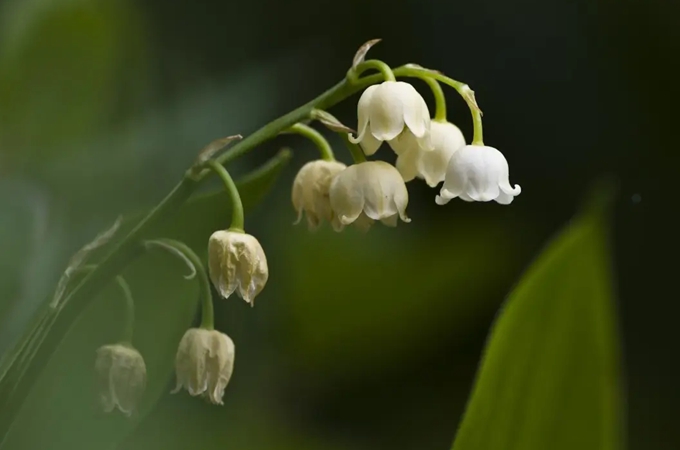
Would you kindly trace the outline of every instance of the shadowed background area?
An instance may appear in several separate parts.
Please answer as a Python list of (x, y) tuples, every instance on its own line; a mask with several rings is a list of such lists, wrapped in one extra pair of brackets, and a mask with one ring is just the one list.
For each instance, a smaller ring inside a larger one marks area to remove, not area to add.
[[(309, 0), (275, 1), (4, 0), (0, 4), (0, 352), (7, 351), (40, 303), (50, 296), (70, 256), (120, 214), (143, 211), (153, 206), (172, 188), (204, 145), (216, 138), (238, 133), (245, 135), (319, 94), (344, 77), (359, 44), (378, 36), (384, 40), (369, 53), (393, 66), (414, 62), (470, 84), (484, 113), (485, 142), (503, 151), (511, 166), (510, 179), (524, 190), (510, 207), (454, 201), (441, 208), (433, 203), (436, 192), (417, 180), (409, 184), (411, 222), (392, 229), (376, 226), (366, 235), (349, 230), (338, 235), (326, 227), (313, 234), (294, 222), (289, 187), (301, 164), (317, 155), (311, 144), (295, 136), (278, 137), (229, 167), (240, 177), (268, 159), (282, 146), (291, 146), (295, 156), (269, 193), (246, 215), (247, 230), (259, 238), (269, 258), (270, 279), (253, 310), (237, 297), (216, 303), (217, 328), (231, 335), (237, 346), (236, 368), (221, 408), (183, 395), (169, 396), (173, 381), (159, 382), (156, 396), (132, 422), (98, 413), (89, 373), (95, 349), (115, 338), (121, 314), (115, 290), (105, 292), (60, 348), (15, 427), (6, 448), (237, 449), (449, 449), (466, 402), (489, 328), (500, 304), (544, 243), (573, 215), (593, 181), (608, 175), (618, 184), (612, 241), (624, 358), (628, 416), (626, 430), (630, 449), (678, 449), (677, 290), (673, 284), (678, 249), (668, 200), (674, 199), (678, 170), (675, 131), (678, 69), (670, 63), (679, 52), (678, 5), (660, 1), (479, 0), (475, 2), (423, 0), (383, 2)], [(151, 255), (127, 270), (135, 297), (144, 304), (136, 326), (147, 339), (140, 349), (162, 361), (172, 359), (179, 337), (166, 326), (194, 313), (183, 298), (195, 298), (196, 287), (182, 278), (184, 267), (162, 255)], [(208, 218), (184, 214), (159, 232), (180, 234), (204, 256)], [(467, 107), (452, 89), (446, 89), (450, 120), (460, 126), (470, 141), (472, 128)], [(332, 110), (347, 125), (355, 127), (357, 95)], [(340, 160), (351, 161), (340, 140), (328, 134)], [(226, 228), (229, 204), (209, 219)], [(383, 148), (375, 156), (393, 162), (393, 153)], [(425, 84), (413, 82), (432, 106)], [(44, 431), (30, 432), (34, 420), (40, 420)]]

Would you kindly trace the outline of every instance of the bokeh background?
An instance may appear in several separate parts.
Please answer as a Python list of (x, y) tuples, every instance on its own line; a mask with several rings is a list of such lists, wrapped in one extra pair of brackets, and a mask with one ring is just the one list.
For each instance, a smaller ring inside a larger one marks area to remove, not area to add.
[[(217, 304), (218, 328), (229, 334), (237, 344), (236, 370), (221, 408), (182, 395), (170, 396), (172, 373), (158, 374), (156, 396), (133, 421), (97, 414), (89, 375), (94, 349), (115, 337), (118, 305), (103, 295), (61, 348), (11, 438), (10, 448), (233, 449), (448, 449), (471, 388), (487, 333), (500, 304), (537, 252), (571, 218), (593, 182), (607, 175), (618, 184), (612, 236), (628, 411), (626, 433), (631, 449), (674, 449), (680, 447), (678, 370), (676, 182), (678, 178), (677, 113), (680, 36), (677, 4), (660, 0), (580, 1), (555, 0), (401, 1), (387, 2), (309, 0), (273, 1), (1, 0), (0, 15), (0, 353), (11, 346), (38, 306), (50, 296), (71, 255), (121, 214), (149, 209), (173, 187), (200, 149), (213, 139), (236, 133), (246, 134), (317, 95), (343, 77), (357, 47), (370, 38), (384, 39), (370, 54), (395, 66), (412, 61), (471, 84), (484, 113), (485, 142), (502, 150), (511, 164), (511, 181), (524, 189), (512, 206), (452, 202), (444, 208), (434, 205), (435, 191), (418, 182), (409, 183), (411, 224), (392, 229), (376, 227), (366, 236), (350, 230), (338, 235), (327, 229), (311, 234), (301, 225), (295, 227), (289, 189), (296, 170), (315, 154), (311, 144), (291, 136), (268, 143), (231, 167), (240, 176), (267, 160), (284, 144), (296, 155), (267, 196), (247, 215), (247, 226), (267, 250), (272, 275), (254, 310), (236, 298)], [(148, 339), (138, 345), (143, 352), (170, 360), (182, 330), (166, 340), (160, 330), (194, 310), (176, 306), (183, 267), (161, 255), (152, 255), (132, 267), (132, 288), (144, 310), (137, 326)], [(182, 235), (204, 255), (205, 217), (181, 215)], [(471, 138), (469, 112), (454, 91), (447, 90), (450, 118)], [(356, 95), (332, 111), (352, 127), (355, 121)], [(339, 159), (350, 160), (340, 142), (333, 139)], [(387, 149), (377, 155), (392, 161)]]

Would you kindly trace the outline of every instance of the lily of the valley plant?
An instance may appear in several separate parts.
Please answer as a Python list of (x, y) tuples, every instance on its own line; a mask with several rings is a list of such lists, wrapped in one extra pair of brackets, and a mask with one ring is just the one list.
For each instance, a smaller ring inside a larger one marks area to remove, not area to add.
[[(96, 264), (82, 264), (92, 250), (109, 244), (115, 229), (101, 235), (74, 257), (43, 317), (4, 360), (0, 368), (0, 390), (9, 395), (3, 397), (0, 439), (7, 431), (41, 371), (75, 319), (102, 288), (114, 279), (121, 285), (127, 313), (118, 342), (103, 342), (93, 361), (100, 384), (102, 409), (131, 415), (142, 401), (147, 374), (143, 356), (133, 345), (134, 302), (129, 288), (119, 274), (130, 262), (148, 251), (161, 250), (184, 261), (200, 286), (201, 323), (187, 331), (177, 344), (175, 393), (185, 389), (191, 396), (200, 396), (215, 404), (222, 404), (234, 368), (235, 346), (230, 336), (214, 329), (213, 289), (221, 300), (238, 296), (251, 305), (266, 286), (269, 274), (266, 253), (256, 237), (247, 232), (240, 194), (226, 166), (279, 134), (298, 134), (310, 139), (319, 150), (319, 159), (307, 162), (299, 171), (292, 184), (292, 206), (300, 222), (304, 216), (311, 230), (327, 224), (338, 233), (351, 224), (365, 231), (378, 222), (388, 226), (411, 222), (407, 212), (409, 198), (407, 184), (421, 179), (430, 187), (442, 186), (433, 199), (441, 206), (453, 199), (510, 204), (521, 191), (519, 186), (510, 184), (508, 163), (502, 152), (483, 143), (481, 111), (469, 86), (435, 71), (411, 64), (392, 68), (382, 61), (363, 59), (376, 40), (362, 45), (344, 79), (315, 99), (268, 124), (243, 140), (239, 134), (216, 140), (201, 151), (177, 186)], [(231, 202), (231, 222), (205, 239), (209, 258), (203, 262), (187, 244), (161, 237), (147, 239), (151, 224), (167, 220), (213, 174), (221, 179)], [(471, 110), (473, 135), (469, 145), (459, 127), (448, 121), (443, 86), (454, 88)], [(356, 131), (338, 121), (328, 109), (358, 93)], [(350, 165), (336, 161), (333, 149), (323, 134), (312, 126), (316, 121), (342, 139), (354, 162)], [(434, 95), (434, 115), (417, 89), (409, 82), (413, 78), (424, 82)], [(397, 156), (395, 165), (374, 158), (382, 154), (380, 148), (391, 148)], [(70, 277), (79, 270), (87, 273), (76, 285)], [(240, 141), (224, 151), (234, 141)]]

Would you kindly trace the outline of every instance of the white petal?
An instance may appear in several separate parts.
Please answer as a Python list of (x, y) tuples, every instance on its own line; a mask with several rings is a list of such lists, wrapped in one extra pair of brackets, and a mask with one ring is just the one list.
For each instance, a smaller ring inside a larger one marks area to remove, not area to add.
[(456, 197), (448, 197), (444, 195), (441, 195), (445, 192), (449, 192), (442, 189), (442, 193), (441, 193), (435, 197), (435, 203), (438, 205), (445, 205), (450, 202), (451, 198), (452, 199)]
[(376, 153), (380, 146), (381, 146), (382, 142), (374, 137), (371, 131), (370, 123), (366, 130), (367, 130), (362, 139), (360, 145), (365, 155), (370, 156)]
[(402, 176), (404, 181), (407, 182), (413, 180), (419, 173), (417, 165), (419, 154), (418, 148), (416, 150), (405, 152), (398, 156), (396, 162), (396, 167)]
[(451, 123), (434, 121), (431, 125), (431, 133), (433, 152), (422, 152), (420, 167), (421, 176), (425, 179), (429, 186), (433, 186), (444, 180), (447, 166), (453, 154), (465, 146), (465, 139), (460, 129)]
[(494, 199), (498, 204), (506, 205), (510, 204), (514, 200), (514, 196), (513, 196), (501, 191), (498, 197)]
[(444, 182), (441, 191), (440, 196), (444, 198), (451, 199), (455, 198), (465, 191), (468, 183), (466, 156), (466, 146), (464, 148), (454, 153), (450, 159), (448, 164)]
[(379, 85), (372, 85), (365, 89), (360, 98), (357, 106), (358, 126), (358, 136), (355, 138), (349, 133), (349, 140), (356, 144), (360, 142), (364, 139), (367, 127), (369, 124), (370, 113), (369, 112), (371, 106), (373, 95), (378, 86)]
[(390, 146), (397, 155), (412, 151), (416, 151), (420, 149), (420, 144), (419, 146), (418, 140), (411, 132), (408, 128), (405, 128), (401, 134), (394, 139), (388, 142)]
[(337, 175), (332, 182), (329, 191), (330, 204), (334, 214), (342, 225), (346, 225), (350, 224), (356, 220), (362, 212), (364, 204), (364, 199), (361, 185), (358, 183), (357, 179), (361, 164), (356, 164), (348, 167)]
[[(430, 130), (430, 114), (426, 103), (422, 97), (411, 84), (403, 82), (398, 82), (400, 95), (403, 103), (404, 119), (405, 124), (417, 138), (422, 138), (429, 134)], [(429, 150), (429, 146), (424, 148)]]
[(499, 195), (498, 178), (498, 169), (495, 164), (495, 158), (487, 152), (487, 147), (470, 145), (461, 150), (466, 158), (461, 163), (467, 173), (468, 181), (465, 191), (473, 201), (481, 201), (486, 202), (494, 199)]
[(365, 201), (363, 210), (368, 217), (374, 220), (379, 220), (396, 214), (397, 210), (393, 200), (394, 194), (404, 182), (398, 171), (392, 166), (382, 161), (373, 161), (361, 164), (361, 171), (363, 187), (363, 192)]
[(403, 130), (405, 125), (404, 120), (404, 105), (400, 93), (400, 88), (397, 86), (399, 82), (386, 81), (377, 87), (371, 99), (369, 120), (371, 127), (371, 133), (377, 140), (384, 141), (389, 141), (397, 137)]

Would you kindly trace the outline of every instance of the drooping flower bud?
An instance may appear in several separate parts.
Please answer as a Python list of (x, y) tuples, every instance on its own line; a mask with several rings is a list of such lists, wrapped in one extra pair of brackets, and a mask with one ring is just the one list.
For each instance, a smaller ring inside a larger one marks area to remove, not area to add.
[(220, 230), (212, 234), (209, 240), (209, 274), (213, 284), (222, 297), (227, 298), (238, 289), (240, 295), (247, 303), (254, 304), (254, 299), (263, 290), (268, 278), (268, 268), (266, 256), (257, 239), (251, 235), (237, 231)]
[(485, 202), (493, 200), (500, 204), (510, 204), (516, 196), (521, 193), (520, 185), (511, 186), (509, 182), (509, 168), (506, 160), (502, 153), (493, 147), (474, 145), (467, 145), (454, 153), (449, 162), (444, 183), (439, 196), (436, 197), (436, 204), (444, 205), (454, 198), (458, 197), (465, 201), (478, 201)]
[(224, 392), (233, 372), (235, 349), (234, 343), (227, 335), (215, 330), (210, 330), (198, 328), (193, 328), (186, 331), (179, 345), (175, 363), (176, 369), (177, 384), (172, 393), (178, 393), (183, 387), (193, 396), (204, 396), (214, 404), (222, 405)]
[(298, 215), (297, 224), (305, 213), (310, 230), (318, 228), (322, 220), (329, 222), (337, 230), (341, 229), (342, 225), (331, 209), (329, 194), (330, 185), (334, 177), (346, 168), (345, 164), (335, 161), (318, 160), (309, 162), (302, 167), (294, 179), (292, 191), (292, 203)]
[(99, 386), (101, 404), (105, 412), (111, 412), (116, 408), (129, 417), (136, 407), (144, 391), (146, 384), (146, 367), (142, 355), (135, 349), (130, 346), (122, 344), (100, 346), (96, 353), (95, 369)]
[(398, 218), (405, 222), (411, 222), (405, 212), (408, 202), (408, 193), (403, 178), (393, 166), (383, 161), (369, 161), (350, 166), (341, 172), (333, 179), (330, 189), (330, 203), (332, 209), (342, 225), (347, 225), (354, 223), (362, 229), (368, 229), (376, 219), (389, 226), (396, 226)]
[(466, 145), (464, 136), (458, 127), (448, 122), (432, 121), (431, 126), (431, 139), (433, 150), (429, 151), (422, 149), (416, 140), (409, 134), (404, 133), (389, 143), (398, 155), (396, 166), (406, 182), (410, 181), (417, 177), (425, 180), (430, 187), (434, 187), (444, 180), (449, 160), (455, 152)]
[(358, 135), (355, 139), (350, 133), (350, 141), (361, 146), (366, 155), (371, 155), (375, 153), (383, 141), (391, 141), (402, 133), (410, 134), (425, 149), (431, 149), (430, 136), (430, 116), (427, 105), (422, 97), (411, 84), (399, 81), (386, 81), (378, 85), (369, 86), (363, 93), (359, 100), (357, 108), (358, 118)]

